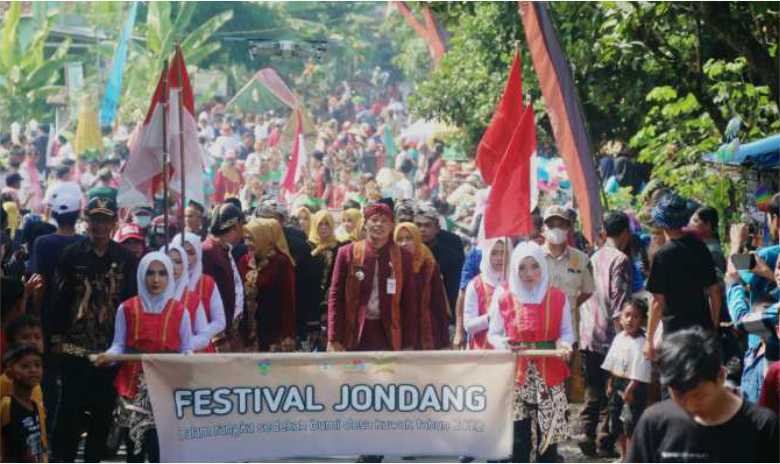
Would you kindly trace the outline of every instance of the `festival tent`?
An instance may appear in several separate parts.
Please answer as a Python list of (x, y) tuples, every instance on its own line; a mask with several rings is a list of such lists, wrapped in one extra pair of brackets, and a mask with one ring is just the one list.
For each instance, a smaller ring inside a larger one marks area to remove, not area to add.
[(288, 108), (292, 109), (299, 104), (298, 99), (290, 90), (274, 69), (269, 67), (259, 70), (237, 93), (226, 105), (226, 109), (239, 109), (244, 112), (260, 113), (271, 110), (278, 111)]
[(726, 146), (720, 147), (718, 151), (706, 154), (701, 158), (705, 161), (713, 163), (723, 163), (730, 166), (753, 167), (760, 169), (777, 169), (780, 165), (780, 133), (739, 146), (736, 151), (728, 150)]

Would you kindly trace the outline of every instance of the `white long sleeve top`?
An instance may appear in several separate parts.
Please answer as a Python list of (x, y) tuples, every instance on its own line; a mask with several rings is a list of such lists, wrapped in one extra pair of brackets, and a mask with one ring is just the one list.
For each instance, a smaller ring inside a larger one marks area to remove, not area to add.
[[(499, 301), (504, 292), (503, 288), (499, 287), (495, 292), (488, 311), (489, 326), (488, 331), (488, 341), (496, 350), (509, 350), (508, 338), (506, 334), (504, 320), (499, 307)], [(571, 347), (576, 340), (573, 328), (570, 305), (567, 297), (563, 310), (559, 336), (556, 342), (566, 344)]]
[[(112, 344), (106, 352), (109, 354), (124, 354), (126, 350), (127, 331), (124, 307), (121, 303), (117, 310), (115, 318), (114, 336)], [(193, 349), (193, 339), (189, 312), (185, 310), (181, 322), (179, 330), (179, 334), (181, 341), (181, 346), (179, 352), (184, 353), (192, 353)]]
[(464, 328), (469, 337), (472, 338), (476, 335), (489, 329), (489, 314), (487, 311), (482, 315), (479, 314), (479, 297), (475, 285), (475, 281), (473, 278), (468, 284), (465, 292), (463, 318)]
[(210, 313), (210, 323), (206, 317), (205, 310), (202, 304), (200, 306), (203, 310), (205, 328), (203, 329), (204, 335), (210, 340), (226, 328), (226, 322), (224, 305), (218, 287), (215, 285), (211, 295), (209, 303)]

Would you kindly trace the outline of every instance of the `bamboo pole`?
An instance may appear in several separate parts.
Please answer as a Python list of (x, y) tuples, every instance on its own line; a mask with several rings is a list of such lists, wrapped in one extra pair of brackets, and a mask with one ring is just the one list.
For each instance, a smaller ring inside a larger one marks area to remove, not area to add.
[(167, 133), (167, 120), (169, 96), (168, 77), (168, 62), (167, 58), (164, 62), (163, 80), (162, 105), (163, 116), (162, 119), (162, 142), (163, 156), (162, 169), (163, 191), (163, 206), (164, 226), (165, 242), (164, 247), (166, 255), (168, 251), (169, 233), (168, 188), (168, 156)]
[[(90, 361), (95, 362), (100, 355), (107, 362), (116, 362), (141, 361), (146, 357), (155, 355), (153, 354), (94, 354), (89, 356)], [(519, 350), (514, 352), (517, 356), (526, 357), (536, 357), (540, 358), (549, 357), (564, 357), (568, 351), (559, 349), (529, 349), (527, 350)], [(278, 356), (283, 357), (293, 355), (301, 355), (305, 353), (219, 353), (218, 356), (225, 356), (238, 359), (245, 359), (253, 354), (264, 358)], [(184, 357), (201, 356), (212, 356), (216, 355), (212, 353), (177, 354), (165, 353), (166, 356), (180, 356)], [(383, 352), (381, 353), (396, 358), (403, 358), (405, 353), (410, 352)], [(338, 355), (347, 355), (347, 352), (340, 352), (336, 353), (320, 353), (315, 356), (318, 357), (336, 355), (332, 357), (344, 357)], [(466, 353), (459, 350), (441, 350), (434, 353)], [(361, 357), (367, 358), (376, 353), (372, 352), (361, 352)]]
[[(182, 66), (178, 66), (178, 83), (180, 88), (178, 97), (179, 107), (179, 128), (180, 168), (181, 187), (180, 194), (181, 202), (178, 216), (179, 228), (183, 238), (184, 237), (185, 225), (185, 213), (186, 203), (185, 184), (186, 186), (185, 176), (186, 170), (185, 165), (184, 142), (183, 114), (184, 110), (183, 101), (183, 73)], [(181, 47), (177, 41), (175, 48), (177, 54), (181, 54)]]

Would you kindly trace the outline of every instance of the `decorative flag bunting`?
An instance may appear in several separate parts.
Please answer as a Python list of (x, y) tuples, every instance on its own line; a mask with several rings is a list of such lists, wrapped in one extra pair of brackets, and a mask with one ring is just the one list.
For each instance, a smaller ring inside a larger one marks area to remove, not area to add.
[(519, 1), (519, 7), (527, 43), (540, 84), (559, 153), (563, 160), (573, 186), (574, 196), (583, 224), (583, 234), (593, 244), (601, 227), (602, 209), (599, 184), (589, 140), (570, 69), (559, 44), (545, 2)]
[(420, 38), (424, 39), (428, 46), (430, 55), (436, 65), (446, 53), (446, 48), (442, 32), (438, 26), (429, 5), (422, 5), (421, 8), (425, 23), (424, 25), (416, 18), (406, 3), (402, 1), (397, 1), (392, 3), (394, 3), (402, 15), (409, 26), (413, 28)]
[(129, 10), (127, 21), (121, 35), (113, 58), (111, 72), (106, 85), (106, 89), (101, 103), (100, 112), (100, 121), (102, 126), (109, 126), (113, 123), (121, 93), (122, 79), (128, 51), (128, 45), (134, 26), (138, 1), (133, 1)]

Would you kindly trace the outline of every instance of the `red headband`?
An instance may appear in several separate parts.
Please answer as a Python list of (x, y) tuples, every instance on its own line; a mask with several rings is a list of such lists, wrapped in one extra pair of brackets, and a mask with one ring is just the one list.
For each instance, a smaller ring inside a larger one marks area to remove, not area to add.
[(364, 208), (364, 216), (366, 220), (370, 219), (372, 216), (379, 215), (385, 215), (392, 223), (394, 220), (393, 212), (392, 212), (389, 206), (383, 203), (374, 203)]

